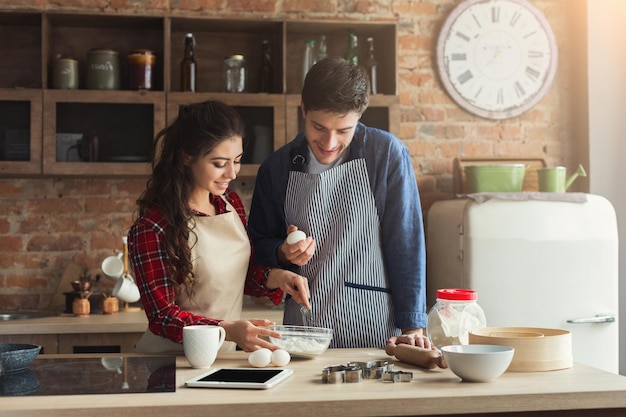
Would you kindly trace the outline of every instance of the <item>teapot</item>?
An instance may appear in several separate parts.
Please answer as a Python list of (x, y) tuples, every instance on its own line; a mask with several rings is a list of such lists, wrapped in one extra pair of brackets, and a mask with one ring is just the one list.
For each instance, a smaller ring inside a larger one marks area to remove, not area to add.
[(568, 189), (578, 176), (585, 177), (587, 176), (586, 172), (582, 164), (579, 164), (577, 170), (568, 178), (566, 178), (566, 167), (562, 166), (558, 166), (549, 168), (542, 168), (538, 169), (539, 189), (540, 192), (556, 192), (563, 193)]

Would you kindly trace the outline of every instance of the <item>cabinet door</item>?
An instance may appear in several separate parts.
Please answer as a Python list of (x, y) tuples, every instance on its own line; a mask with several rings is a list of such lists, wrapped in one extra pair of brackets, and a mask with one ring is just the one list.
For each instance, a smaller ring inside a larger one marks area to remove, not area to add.
[(42, 77), (42, 63), (41, 54), (42, 42), (41, 17), (39, 13), (0, 12), (0, 61), (0, 175), (25, 174), (41, 174), (41, 115), (42, 99), (41, 95)]
[(259, 165), (272, 151), (285, 144), (285, 107), (284, 96), (280, 95), (266, 94), (191, 93), (190, 93), (168, 93), (168, 110), (167, 117), (170, 122), (174, 120), (181, 105), (200, 102), (208, 100), (217, 100), (222, 101), (234, 107), (241, 115), (246, 125), (246, 134), (244, 138), (244, 156), (242, 160), (242, 166), (239, 176), (244, 177), (256, 176)]
[(165, 94), (161, 92), (62, 90), (44, 90), (43, 143), (43, 173), (48, 174), (105, 176), (118, 175), (147, 175), (150, 171), (150, 159), (154, 137), (159, 130), (165, 127)]
[(184, 38), (187, 33), (193, 33), (196, 40), (195, 57), (197, 64), (197, 92), (223, 92), (222, 70), (225, 57), (237, 54), (244, 56), (247, 76), (246, 85), (246, 93), (257, 93), (259, 89), (259, 71), (262, 55), (262, 40), (268, 40), (270, 44), (273, 69), (273, 93), (283, 93), (283, 72), (282, 68), (283, 56), (283, 48), (282, 37), (283, 23), (272, 19), (252, 20), (234, 20), (218, 18), (206, 18), (200, 19), (176, 17), (171, 19), (171, 33), (169, 42), (171, 46), (171, 91), (180, 93), (180, 63), (182, 59), (184, 50)]
[(83, 333), (79, 334), (63, 334), (59, 335), (59, 353), (64, 354), (87, 353), (130, 353), (134, 352), (135, 347), (143, 333), (98, 333), (88, 334)]
[(58, 346), (58, 336), (55, 334), (24, 334), (22, 335), (0, 335), (0, 343), (21, 343), (34, 344), (42, 346), (40, 353), (43, 354), (55, 354), (59, 353)]
[(0, 174), (40, 174), (42, 170), (42, 138), (41, 134), (42, 126), (41, 120), (42, 106), (42, 95), (41, 90), (23, 89), (8, 89), (0, 88)]

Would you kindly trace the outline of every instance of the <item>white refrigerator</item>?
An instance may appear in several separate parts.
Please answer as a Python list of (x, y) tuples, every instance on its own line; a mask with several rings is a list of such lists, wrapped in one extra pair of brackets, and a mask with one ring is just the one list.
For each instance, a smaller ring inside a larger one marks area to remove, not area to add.
[[(618, 235), (615, 211), (610, 202), (601, 196), (589, 194), (576, 194), (577, 201), (487, 199), (483, 203), (471, 198), (461, 198), (436, 202), (429, 210), (426, 225), (428, 307), (434, 306), (438, 288), (465, 288), (477, 290), (478, 304), (484, 309), (488, 327), (511, 326), (567, 329), (572, 335), (572, 352), (574, 361), (618, 374), (619, 357), (618, 302)], [(574, 194), (563, 196), (571, 199)]]

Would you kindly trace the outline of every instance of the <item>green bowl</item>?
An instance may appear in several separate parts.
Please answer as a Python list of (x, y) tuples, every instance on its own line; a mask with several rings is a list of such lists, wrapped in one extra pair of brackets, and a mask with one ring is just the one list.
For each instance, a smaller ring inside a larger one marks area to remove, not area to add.
[(468, 193), (497, 192), (522, 192), (526, 166), (523, 164), (501, 164), (499, 165), (478, 165), (466, 166), (464, 169), (466, 180)]

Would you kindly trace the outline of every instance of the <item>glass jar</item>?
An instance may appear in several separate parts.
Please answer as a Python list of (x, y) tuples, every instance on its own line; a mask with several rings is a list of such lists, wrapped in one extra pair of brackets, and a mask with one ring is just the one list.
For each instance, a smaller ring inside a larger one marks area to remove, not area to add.
[(432, 344), (439, 349), (444, 346), (451, 345), (463, 345), (468, 344), (469, 331), (486, 326), (486, 319), (483, 311), (477, 302), (477, 295), (476, 291), (468, 289), (437, 289), (437, 301), (428, 314), (427, 331), (428, 336)]
[(156, 62), (156, 57), (153, 51), (145, 49), (133, 50), (128, 56), (129, 70), (129, 90), (152, 90), (153, 86), (153, 78)]
[(224, 91), (234, 93), (246, 92), (246, 63), (243, 55), (233, 55), (225, 59), (223, 66), (223, 71)]

